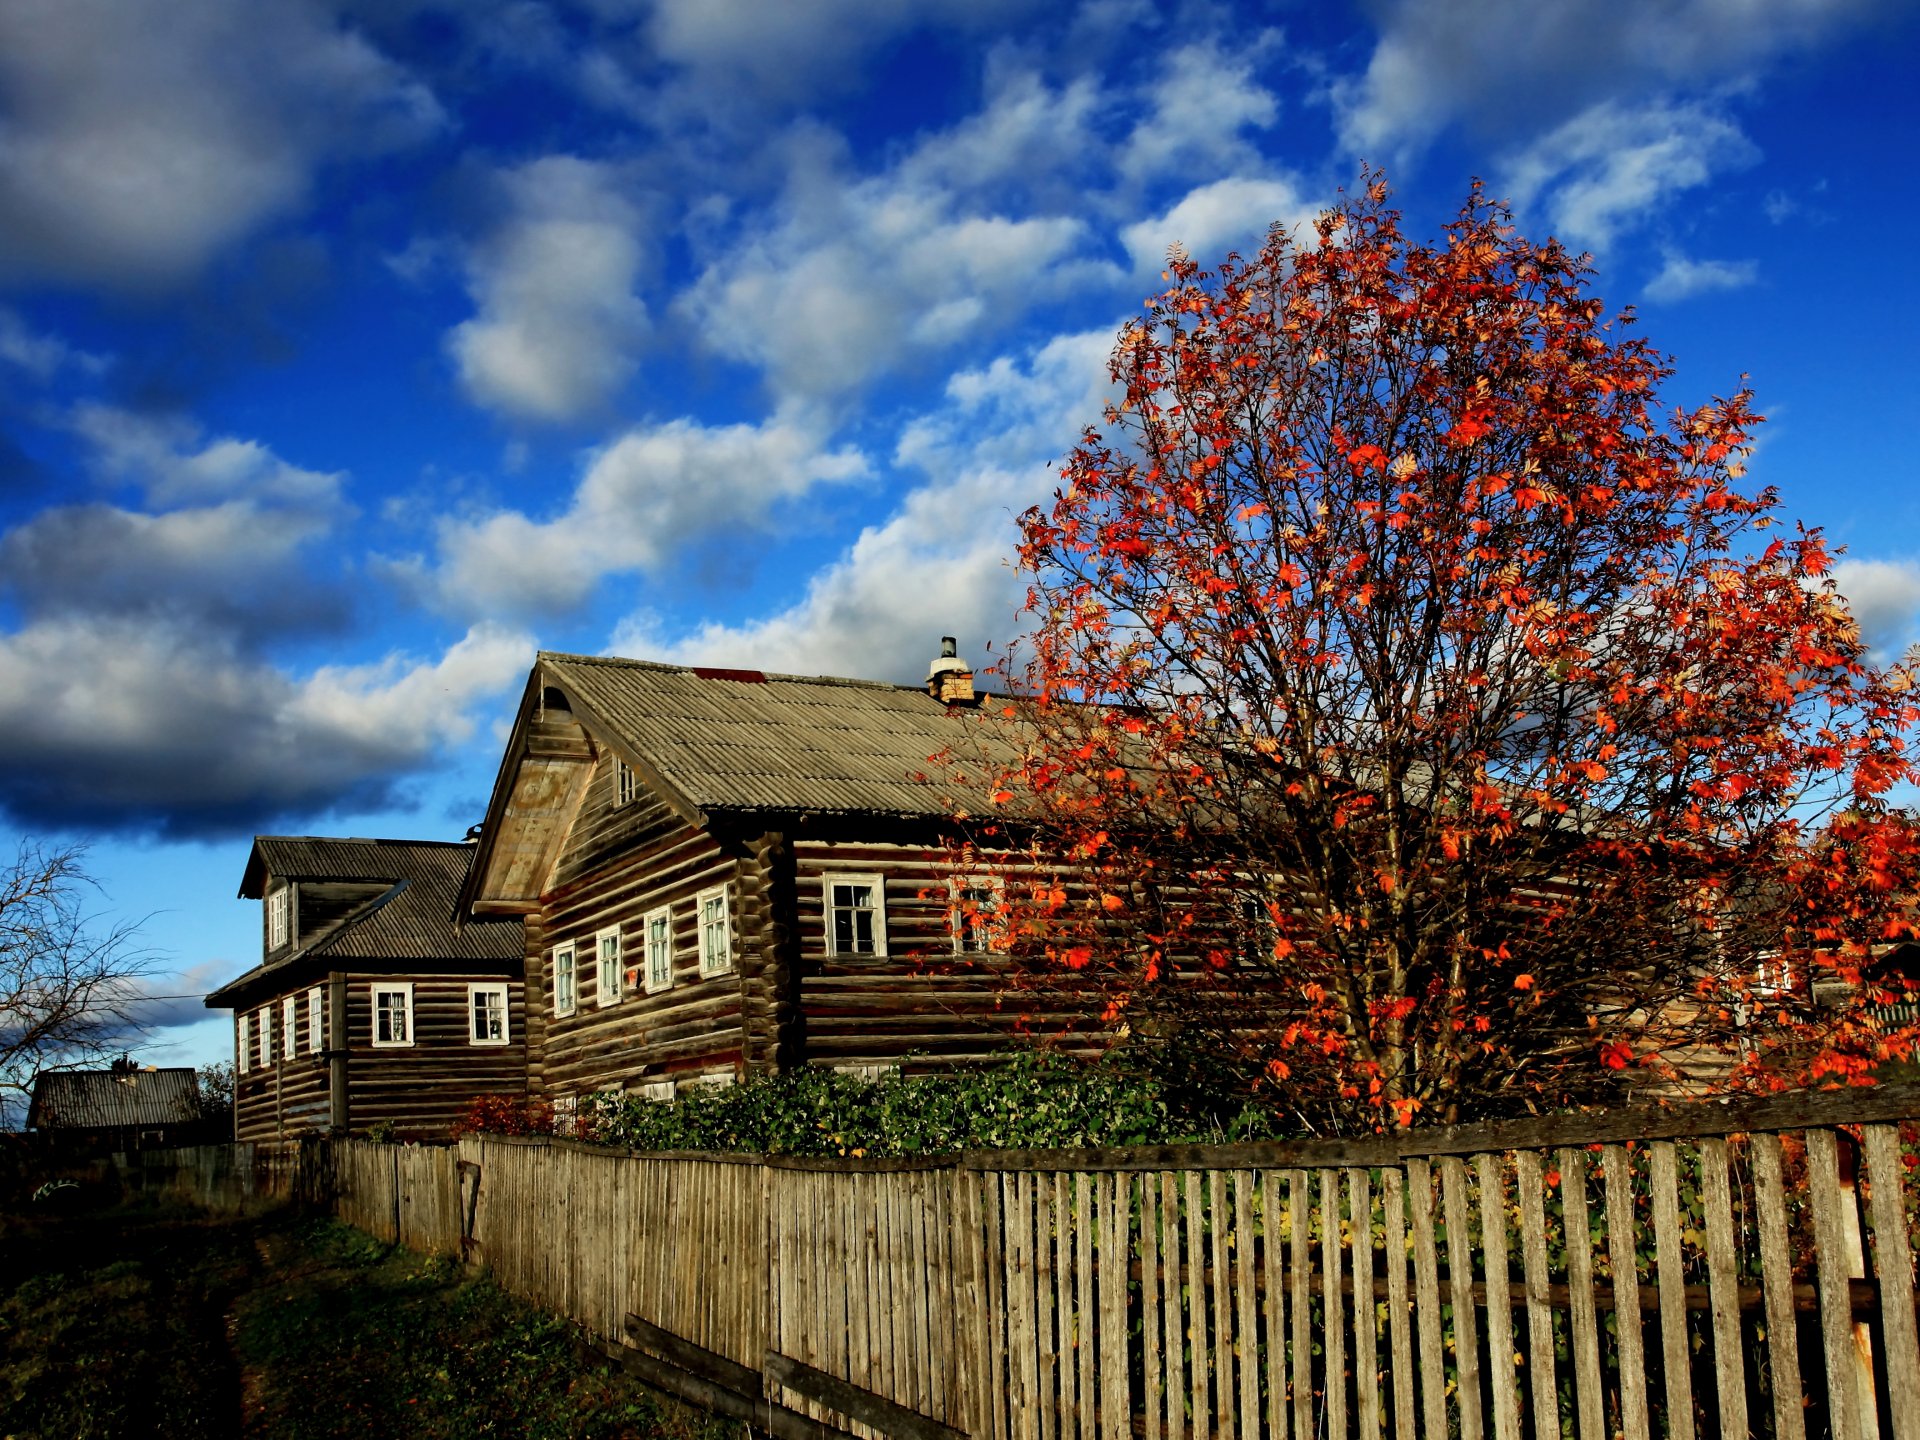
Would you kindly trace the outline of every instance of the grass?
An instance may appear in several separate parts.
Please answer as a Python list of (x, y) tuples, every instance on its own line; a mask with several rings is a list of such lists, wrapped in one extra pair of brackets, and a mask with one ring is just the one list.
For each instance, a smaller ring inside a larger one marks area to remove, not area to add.
[(570, 1325), (520, 1303), (451, 1262), (384, 1247), (346, 1226), (280, 1214), (239, 1221), (151, 1209), (104, 1208), (66, 1216), (0, 1215), (0, 1436), (7, 1440), (106, 1440), (243, 1435), (268, 1440), (322, 1440), (322, 1436), (526, 1437), (530, 1440), (711, 1440), (738, 1435), (738, 1427), (649, 1394), (580, 1345)]

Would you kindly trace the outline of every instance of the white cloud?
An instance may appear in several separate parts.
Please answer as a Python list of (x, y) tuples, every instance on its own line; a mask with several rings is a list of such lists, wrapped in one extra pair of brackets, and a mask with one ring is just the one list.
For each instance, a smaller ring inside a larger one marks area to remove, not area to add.
[(1657, 302), (1673, 302), (1701, 294), (1747, 287), (1755, 283), (1758, 277), (1757, 261), (1695, 260), (1674, 251), (1667, 251), (1662, 268), (1644, 289), (1645, 298)]
[(327, 668), (302, 681), (268, 664), (247, 660), (204, 631), (143, 619), (96, 621), (66, 618), (37, 623), (0, 638), (0, 727), (10, 739), (0, 759), (0, 806), (22, 823), (188, 835), (246, 833), (277, 818), (387, 798), (396, 782), (473, 733), (472, 706), (512, 685), (532, 659), (531, 637), (493, 627), (477, 626), (436, 660), (395, 655), (376, 665)]
[(442, 117), (430, 93), (365, 41), (306, 0), (171, 0), (162, 15), (143, 0), (11, 0), (0, 12), (0, 271), (123, 289), (169, 283), (191, 274), (223, 247), (303, 206), (316, 168), (324, 161), (409, 143), (439, 126)]
[(1334, 86), (1334, 102), (1343, 144), (1349, 153), (1379, 162), (1402, 161), (1454, 122), (1495, 140), (1523, 140), (1611, 97), (1644, 96), (1677, 87), (1712, 88), (1749, 81), (1770, 59), (1816, 46), (1833, 33), (1886, 6), (1882, 0), (1555, 0), (1486, 0), (1470, 5), (1433, 4), (1426, 0), (1388, 0), (1365, 74)]
[(1868, 645), (1883, 658), (1896, 656), (1920, 640), (1920, 562), (1841, 558), (1832, 569), (1835, 587), (1846, 599)]
[(612, 636), (612, 651), (649, 658), (911, 681), (922, 677), (943, 633), (960, 636), (962, 653), (978, 667), (988, 663), (987, 642), (1006, 643), (1014, 633), (1023, 584), (1011, 567), (1017, 513), (1044, 500), (1055, 480), (1052, 464), (1104, 405), (1112, 331), (1104, 330), (1057, 338), (1019, 361), (1006, 357), (953, 378), (945, 407), (908, 427), (894, 459), (929, 476), (885, 523), (865, 529), (844, 554), (814, 576), (800, 601), (781, 612), (740, 625), (709, 624), (681, 636), (668, 635), (653, 615), (631, 617)]
[(438, 564), (423, 582), (443, 605), (468, 614), (522, 614), (559, 611), (582, 602), (605, 574), (659, 568), (691, 539), (761, 525), (771, 509), (820, 485), (856, 482), (868, 474), (866, 460), (854, 449), (827, 450), (814, 426), (800, 419), (776, 417), (758, 425), (704, 426), (689, 420), (635, 428), (592, 456), (565, 512), (547, 521), (510, 510), (443, 523), (438, 538)]
[(138, 485), (151, 505), (164, 506), (238, 499), (328, 511), (340, 503), (344, 474), (306, 469), (287, 462), (259, 442), (223, 436), (203, 443), (201, 426), (184, 417), (148, 415), (90, 401), (74, 407), (70, 427), (90, 445), (92, 466), (103, 478)]
[(1599, 103), (1519, 151), (1506, 162), (1502, 188), (1522, 211), (1541, 203), (1556, 236), (1572, 244), (1601, 253), (1624, 231), (1639, 228), (1658, 218), (1675, 194), (1705, 185), (1718, 172), (1756, 162), (1759, 154), (1732, 121), (1712, 105), (1658, 101), (1635, 107), (1609, 100)]
[(619, 173), (607, 165), (567, 156), (549, 156), (498, 176), (504, 217), (494, 231), (469, 252), (466, 269), (479, 314), (452, 330), (447, 341), (464, 387), (475, 402), (525, 420), (569, 420), (610, 400), (633, 373), (635, 349), (646, 328), (646, 309), (633, 291), (645, 259), (640, 211), (621, 193)]
[(0, 362), (20, 369), (36, 380), (47, 381), (64, 368), (71, 367), (95, 376), (105, 370), (109, 362), (105, 357), (76, 349), (57, 336), (35, 331), (12, 309), (0, 307)]
[(1293, 229), (1311, 220), (1319, 207), (1308, 204), (1289, 180), (1234, 177), (1206, 183), (1190, 191), (1164, 214), (1125, 227), (1120, 235), (1138, 270), (1157, 270), (1164, 262), (1170, 245), (1178, 243), (1191, 255), (1209, 267), (1232, 248), (1249, 255), (1263, 244), (1268, 228), (1277, 221)]
[(1230, 51), (1217, 39), (1178, 47), (1159, 59), (1157, 78), (1144, 97), (1148, 110), (1130, 133), (1119, 159), (1120, 171), (1136, 180), (1161, 176), (1205, 174), (1240, 167), (1257, 158), (1242, 132), (1272, 127), (1280, 113), (1277, 97), (1254, 78), (1255, 63), (1278, 39), (1272, 32), (1237, 40)]

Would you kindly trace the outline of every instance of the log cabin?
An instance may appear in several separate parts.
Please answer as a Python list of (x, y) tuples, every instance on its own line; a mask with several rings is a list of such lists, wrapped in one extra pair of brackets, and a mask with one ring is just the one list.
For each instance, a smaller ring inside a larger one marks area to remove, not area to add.
[(205, 997), (207, 1007), (235, 1011), (234, 1138), (243, 1141), (284, 1140), (306, 1133), (365, 1134), (374, 1129), (400, 1138), (442, 1139), (476, 1094), (524, 1092), (528, 1064), (520, 924), (513, 919), (482, 919), (454, 925), (455, 902), (476, 850), (472, 844), (408, 840), (256, 836), (240, 887), (240, 897), (261, 903), (262, 963)]
[(982, 875), (971, 921), (956, 922), (948, 896), (973, 878), (955, 870), (953, 786), (935, 754), (985, 741), (972, 674), (948, 640), (924, 687), (542, 652), (529, 677), (458, 903), (462, 925), (522, 921), (529, 1093), (550, 1098), (563, 1116), (594, 1092), (625, 1089), (661, 1099), (684, 1087), (816, 1064), (863, 1072), (951, 1065), (1004, 1053), (1021, 1024), (996, 983), (990, 889), (1006, 880)]

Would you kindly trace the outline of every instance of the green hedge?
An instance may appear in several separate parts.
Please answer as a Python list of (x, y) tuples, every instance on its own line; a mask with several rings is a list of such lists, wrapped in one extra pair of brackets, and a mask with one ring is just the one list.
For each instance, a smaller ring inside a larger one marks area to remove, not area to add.
[(1042, 1054), (1021, 1054), (993, 1066), (911, 1077), (892, 1072), (876, 1080), (816, 1068), (691, 1091), (669, 1101), (650, 1101), (632, 1095), (602, 1096), (594, 1138), (609, 1145), (640, 1150), (684, 1149), (803, 1156), (863, 1156), (877, 1158), (944, 1154), (966, 1149), (1062, 1148), (1267, 1138), (1277, 1116), (1207, 1093), (1119, 1059), (1084, 1065)]

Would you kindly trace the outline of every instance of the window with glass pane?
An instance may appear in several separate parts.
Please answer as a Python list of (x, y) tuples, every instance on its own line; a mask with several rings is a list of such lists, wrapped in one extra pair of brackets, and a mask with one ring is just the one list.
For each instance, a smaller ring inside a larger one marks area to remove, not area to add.
[(264, 1069), (271, 1066), (273, 1057), (271, 1037), (271, 1010), (264, 1008), (257, 1015), (257, 1038), (258, 1044), (257, 1057), (259, 1066)]
[(470, 985), (470, 1042), (474, 1044), (504, 1044), (508, 1042), (507, 999), (507, 986), (503, 983)]
[(309, 990), (307, 997), (307, 1052), (312, 1055), (321, 1054), (323, 1047), (324, 1028), (323, 989), (316, 987)]
[(373, 992), (374, 1026), (374, 1045), (379, 1046), (401, 1046), (412, 1044), (411, 1003), (413, 990), (409, 986), (376, 987)]
[(268, 897), (269, 915), (269, 948), (278, 948), (288, 943), (290, 928), (290, 890), (284, 887), (275, 891)]
[(556, 1018), (575, 1014), (577, 1000), (576, 954), (574, 945), (570, 943), (556, 948), (553, 953), (553, 1007)]
[(726, 888), (722, 887), (702, 892), (697, 900), (700, 938), (700, 967), (702, 975), (716, 975), (732, 970), (731, 937)]
[(244, 1074), (248, 1072), (250, 1064), (251, 1031), (250, 1017), (242, 1014), (237, 1017), (237, 1042), (236, 1049), (238, 1074)]
[(825, 881), (828, 937), (830, 952), (835, 955), (873, 956), (886, 954), (883, 881), (878, 875), (828, 876)]
[(293, 1059), (296, 1055), (296, 1031), (297, 1003), (294, 997), (285, 997), (282, 1002), (281, 1026), (282, 1036), (282, 1054), (285, 1059)]
[(618, 928), (600, 932), (597, 938), (598, 968), (597, 973), (597, 1004), (604, 1007), (618, 1003), (622, 997), (621, 952), (621, 937)]
[(651, 993), (670, 988), (673, 980), (672, 961), (672, 916), (670, 907), (662, 907), (649, 913), (646, 919), (646, 988)]
[(969, 877), (954, 882), (951, 919), (955, 953), (987, 954), (1004, 952), (1006, 947), (1005, 888), (1001, 876)]

